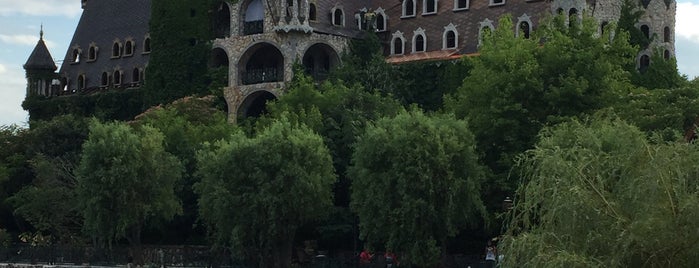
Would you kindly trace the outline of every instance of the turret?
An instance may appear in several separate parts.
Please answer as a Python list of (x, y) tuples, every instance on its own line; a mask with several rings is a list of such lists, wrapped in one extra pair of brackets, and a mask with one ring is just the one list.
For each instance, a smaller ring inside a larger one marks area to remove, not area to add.
[(49, 96), (53, 94), (51, 89), (53, 80), (57, 77), (55, 73), (57, 67), (43, 39), (43, 25), (40, 34), (40, 39), (26, 62), (23, 66), (25, 70), (27, 81), (27, 96), (41, 95), (42, 96)]

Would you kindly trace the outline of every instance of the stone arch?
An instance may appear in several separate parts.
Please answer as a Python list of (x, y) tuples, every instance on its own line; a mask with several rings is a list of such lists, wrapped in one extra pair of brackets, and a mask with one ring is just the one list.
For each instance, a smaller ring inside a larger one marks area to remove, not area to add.
[(241, 26), (242, 35), (248, 35), (262, 33), (264, 32), (264, 19), (265, 15), (264, 4), (262, 0), (248, 0), (245, 4), (241, 6), (241, 15), (240, 15), (242, 27)]
[(259, 117), (267, 112), (266, 104), (268, 101), (277, 99), (277, 96), (270, 92), (265, 90), (260, 90), (251, 93), (246, 96), (238, 108), (237, 113), (238, 116), (243, 118), (252, 117)]
[(326, 78), (329, 71), (340, 64), (340, 58), (336, 50), (329, 45), (324, 43), (315, 43), (306, 50), (303, 56), (302, 62), (307, 73), (311, 75), (316, 80), (323, 80)]
[(229, 59), (227, 52), (222, 48), (218, 47), (214, 47), (211, 52), (210, 57), (209, 63), (209, 67), (213, 69), (223, 69), (226, 71), (222, 71), (225, 75), (223, 83), (227, 86), (229, 83), (229, 72), (230, 68)]
[(239, 84), (245, 85), (256, 84), (270, 82), (279, 82), (284, 80), (284, 68), (285, 60), (283, 55), (278, 47), (268, 42), (260, 42), (249, 46), (240, 58), (237, 66), (239, 73)]
[(222, 1), (215, 4), (212, 16), (214, 36), (216, 38), (225, 38), (230, 36), (231, 22), (231, 9), (229, 5), (226, 1)]

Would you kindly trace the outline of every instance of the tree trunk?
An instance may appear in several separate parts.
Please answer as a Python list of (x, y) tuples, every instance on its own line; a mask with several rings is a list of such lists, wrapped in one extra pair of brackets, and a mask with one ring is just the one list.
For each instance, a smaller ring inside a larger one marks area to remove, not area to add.
[(129, 243), (129, 256), (135, 265), (143, 265), (144, 263), (143, 255), (143, 251), (140, 238), (141, 236), (141, 226), (135, 226), (128, 229), (126, 237)]

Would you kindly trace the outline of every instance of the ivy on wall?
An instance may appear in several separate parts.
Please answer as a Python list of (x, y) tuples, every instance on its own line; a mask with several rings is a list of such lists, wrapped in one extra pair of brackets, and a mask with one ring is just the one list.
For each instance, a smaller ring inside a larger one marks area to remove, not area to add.
[(127, 89), (125, 90), (113, 90), (97, 94), (83, 95), (72, 95), (56, 97), (32, 96), (28, 96), (25, 100), (22, 105), (24, 109), (29, 111), (30, 120), (49, 120), (55, 116), (66, 114), (70, 114), (87, 117), (92, 116), (105, 120), (130, 120), (143, 111), (142, 101), (143, 97), (143, 92), (139, 89)]

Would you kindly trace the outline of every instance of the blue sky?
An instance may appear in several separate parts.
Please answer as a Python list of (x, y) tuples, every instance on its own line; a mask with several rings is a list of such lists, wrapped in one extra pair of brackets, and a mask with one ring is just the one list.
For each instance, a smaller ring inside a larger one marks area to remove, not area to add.
[[(81, 13), (80, 0), (0, 0), (0, 56), (0, 125), (16, 124), (25, 125), (28, 118), (27, 113), (20, 107), (25, 96), (26, 84), (24, 71), (22, 67), (38, 40), (40, 24), (44, 24), (44, 39), (53, 57), (59, 66), (67, 50)], [(690, 79), (699, 76), (699, 0), (678, 0), (676, 23), (676, 56), (680, 73), (687, 75)]]

